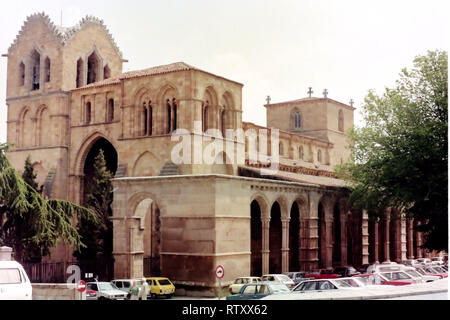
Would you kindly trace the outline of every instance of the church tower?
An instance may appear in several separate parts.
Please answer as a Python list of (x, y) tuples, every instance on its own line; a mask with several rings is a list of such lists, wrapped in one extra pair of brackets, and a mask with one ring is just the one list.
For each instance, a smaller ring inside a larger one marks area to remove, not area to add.
[(345, 134), (353, 125), (355, 107), (328, 98), (326, 88), (323, 93), (325, 97), (312, 97), (312, 92), (311, 87), (308, 93), (309, 97), (290, 101), (275, 103), (271, 104), (269, 98), (266, 106), (267, 122), (267, 126), (309, 137), (318, 138), (333, 144), (330, 151), (328, 163), (332, 166), (345, 162), (348, 157), (350, 157), (350, 152)]

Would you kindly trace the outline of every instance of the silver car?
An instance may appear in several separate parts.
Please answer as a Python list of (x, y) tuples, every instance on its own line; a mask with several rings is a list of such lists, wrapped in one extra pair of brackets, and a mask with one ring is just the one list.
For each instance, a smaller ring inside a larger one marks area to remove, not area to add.
[[(86, 300), (124, 300), (126, 296), (126, 293), (118, 289), (116, 286), (109, 282), (87, 282), (87, 291), (91, 294), (87, 295)], [(94, 291), (95, 295), (91, 293)]]

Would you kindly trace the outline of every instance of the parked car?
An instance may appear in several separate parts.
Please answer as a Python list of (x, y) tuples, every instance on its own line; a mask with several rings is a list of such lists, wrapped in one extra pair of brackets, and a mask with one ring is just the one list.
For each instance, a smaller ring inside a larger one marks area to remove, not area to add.
[(419, 263), (418, 262), (416, 259), (408, 259), (403, 261), (400, 263), (406, 266), (413, 266)]
[(284, 284), (289, 289), (291, 289), (296, 285), (295, 282), (286, 275), (282, 274), (266, 274), (268, 275), (264, 275), (261, 277), (262, 281), (269, 282), (278, 282)]
[(417, 261), (419, 264), (423, 264), (426, 265), (431, 263), (431, 259), (427, 258), (418, 258)]
[(399, 270), (399, 264), (398, 264), (395, 262), (386, 261), (382, 263), (376, 263), (369, 265), (366, 271), (366, 273), (370, 273), (377, 272), (386, 271)]
[(133, 287), (133, 283), (140, 289), (142, 285), (143, 284), (142, 279), (116, 279), (111, 281), (111, 283), (115, 285), (118, 289), (123, 291), (127, 293), (127, 295), (132, 287)]
[(436, 265), (434, 264), (439, 265), (444, 265), (444, 261), (443, 257), (434, 257), (432, 258), (431, 259), (431, 264)]
[(380, 272), (380, 274), (390, 280), (397, 281), (397, 280), (402, 281), (408, 281), (412, 283), (424, 283), (425, 281), (421, 276), (417, 276), (417, 275), (414, 276), (409, 274), (404, 271), (388, 271), (386, 272)]
[(367, 268), (371, 265), (369, 264), (365, 264), (361, 265), (361, 266), (357, 268), (357, 272), (358, 271), (362, 274), (367, 273)]
[(333, 273), (333, 270), (329, 269), (316, 269), (309, 272), (307, 272), (305, 276), (309, 278), (316, 279), (329, 279), (338, 278), (341, 276), (338, 274)]
[(168, 298), (172, 297), (175, 291), (175, 287), (174, 285), (168, 278), (164, 277), (150, 277), (145, 279), (147, 279), (148, 286), (149, 284), (150, 297), (154, 299), (158, 297), (159, 296), (164, 296)]
[(118, 289), (113, 283), (109, 282), (89, 282), (85, 285), (87, 285), (87, 290), (94, 291), (95, 293), (96, 300), (124, 300), (126, 297), (126, 293), (123, 291)]
[(293, 280), (295, 284), (297, 284), (305, 280), (309, 280), (310, 278), (305, 277), (306, 273), (307, 272), (286, 272), (282, 274), (284, 274), (286, 275)]
[(441, 266), (432, 266), (434, 265), (430, 266), (431, 269), (437, 271), (435, 272), (441, 273), (441, 274), (445, 276), (443, 277), (448, 277), (448, 271), (444, 268)]
[(29, 279), (22, 265), (16, 261), (0, 261), (0, 300), (32, 300), (32, 287)]
[(380, 273), (374, 272), (375, 273), (371, 273), (361, 274), (354, 277), (356, 278), (360, 278), (364, 279), (365, 282), (370, 285), (391, 285), (395, 286), (408, 285), (413, 284), (412, 278), (408, 277), (405, 279), (395, 280), (387, 278), (386, 276)]
[(338, 274), (342, 277), (351, 277), (355, 275), (362, 273), (358, 271), (352, 266), (339, 266), (341, 267), (336, 267), (332, 270), (334, 274)]
[(436, 276), (440, 278), (441, 279), (446, 277), (446, 274), (444, 273), (438, 272), (430, 267), (422, 265), (415, 265), (414, 267), (418, 273), (419, 272), (421, 275), (426, 276)]
[(98, 300), (97, 293), (96, 291), (89, 289), (87, 289), (86, 292), (86, 300)]
[(419, 273), (414, 267), (403, 267), (402, 270), (403, 271), (410, 275), (411, 277), (416, 278), (421, 278), (425, 281), (423, 282), (431, 282), (440, 279), (440, 277), (435, 275), (423, 274)]
[(229, 292), (232, 294), (238, 294), (243, 285), (247, 284), (248, 283), (253, 283), (260, 282), (262, 281), (260, 277), (239, 277), (234, 280), (234, 281), (229, 287)]
[(260, 299), (264, 297), (269, 295), (276, 294), (291, 293), (290, 289), (282, 283), (274, 281), (269, 282), (251, 283), (243, 285), (238, 294), (227, 296), (225, 300), (241, 300), (256, 299)]
[(305, 291), (318, 291), (327, 290), (355, 288), (359, 288), (364, 287), (364, 284), (359, 281), (355, 278), (336, 278), (334, 279), (322, 279), (306, 280), (297, 285), (292, 291), (294, 292)]

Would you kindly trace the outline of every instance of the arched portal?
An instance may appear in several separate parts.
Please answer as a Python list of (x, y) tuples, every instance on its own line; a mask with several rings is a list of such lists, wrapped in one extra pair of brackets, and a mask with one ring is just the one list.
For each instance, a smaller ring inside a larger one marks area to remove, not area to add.
[(146, 198), (139, 202), (135, 210), (135, 216), (142, 218), (139, 234), (138, 236), (142, 237), (142, 246), (141, 248), (143, 252), (143, 272), (145, 277), (154, 276), (161, 276), (161, 270), (160, 254), (161, 244), (161, 229), (160, 212), (159, 208), (154, 200), (150, 198)]
[(269, 259), (269, 273), (281, 273), (282, 267), (282, 253), (281, 249), (282, 245), (282, 234), (281, 211), (280, 204), (276, 201), (272, 206), (270, 215), (269, 240), (269, 248), (270, 252)]
[(292, 205), (290, 213), (289, 234), (289, 267), (290, 271), (300, 271), (300, 257), (299, 253), (300, 247), (300, 210), (296, 200)]
[(333, 249), (332, 262), (333, 266), (338, 266), (340, 265), (342, 260), (341, 243), (341, 225), (340, 214), (339, 205), (340, 204), (336, 203), (334, 209), (333, 215), (334, 219), (333, 220)]
[(262, 231), (261, 212), (261, 208), (256, 199), (251, 204), (251, 225), (250, 229), (251, 243), (251, 247), (250, 276), (262, 276)]
[(107, 169), (111, 172), (114, 177), (117, 169), (118, 158), (117, 153), (113, 145), (109, 141), (104, 138), (99, 138), (92, 146), (89, 151), (85, 159), (83, 173), (84, 173), (83, 194), (82, 203), (85, 203), (87, 199), (87, 195), (90, 191), (95, 171), (94, 167), (95, 159), (98, 155), (101, 149), (103, 151)]

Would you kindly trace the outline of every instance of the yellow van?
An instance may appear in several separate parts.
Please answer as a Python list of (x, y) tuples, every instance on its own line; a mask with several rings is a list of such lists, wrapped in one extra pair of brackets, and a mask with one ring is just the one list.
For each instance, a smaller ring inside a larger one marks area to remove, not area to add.
[(171, 281), (167, 278), (163, 277), (148, 277), (150, 278), (146, 278), (149, 286), (151, 299), (152, 298), (156, 298), (159, 296), (166, 296), (167, 298), (171, 298), (175, 291), (175, 287)]

